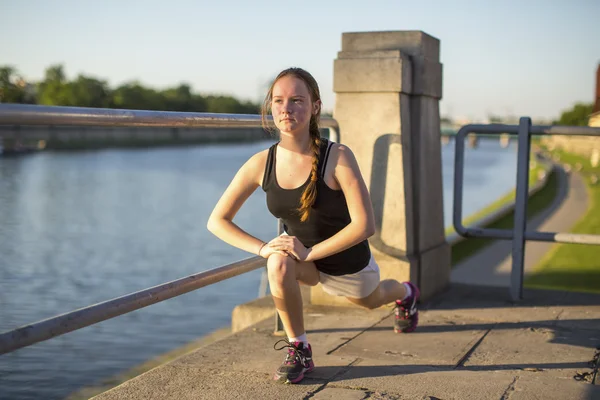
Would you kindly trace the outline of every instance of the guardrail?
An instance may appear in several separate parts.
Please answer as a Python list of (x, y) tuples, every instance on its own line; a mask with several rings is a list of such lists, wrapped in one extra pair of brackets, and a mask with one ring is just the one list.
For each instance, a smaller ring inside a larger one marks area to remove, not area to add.
[[(0, 334), (0, 355), (130, 312), (230, 278), (266, 266), (266, 260), (261, 257), (251, 257), (241, 261), (192, 275), (87, 307), (24, 326)], [(0, 125), (68, 125), (91, 126), (133, 127), (262, 127), (260, 115), (171, 112), (64, 107), (12, 104), (0, 104)], [(320, 124), (321, 128), (329, 128), (331, 141), (340, 142), (339, 125), (333, 118), (323, 117)], [(277, 319), (276, 328), (281, 326)], [(281, 225), (278, 221), (278, 232)]]
[[(467, 125), (461, 128), (456, 135), (454, 183), (453, 220), (454, 229), (457, 233), (465, 238), (474, 237), (512, 240), (512, 261), (510, 295), (514, 301), (522, 299), (523, 284), (525, 240), (566, 243), (600, 245), (600, 235), (594, 235), (530, 231), (526, 231), (526, 221), (529, 180), (529, 170), (531, 139), (531, 135), (569, 135), (600, 136), (600, 128), (586, 127), (544, 126), (532, 126), (530, 117), (521, 117), (519, 125), (504, 125), (500, 124), (482, 125)], [(512, 230), (465, 227), (462, 223), (462, 208), (465, 137), (470, 133), (483, 134), (506, 134), (518, 135), (517, 174), (514, 225)]]

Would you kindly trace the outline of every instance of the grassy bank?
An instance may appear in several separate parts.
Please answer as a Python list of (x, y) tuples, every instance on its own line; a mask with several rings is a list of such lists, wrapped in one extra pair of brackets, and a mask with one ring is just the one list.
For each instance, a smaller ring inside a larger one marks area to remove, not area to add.
[[(600, 293), (600, 246), (568, 244), (556, 244), (535, 268), (533, 273), (528, 276), (525, 281), (525, 286), (537, 288), (553, 289)], [(600, 167), (592, 167), (589, 159), (560, 151), (554, 151), (553, 154), (558, 155), (561, 162), (571, 165), (574, 170), (578, 165), (582, 168), (580, 172), (586, 185), (589, 198), (589, 207), (585, 214), (571, 229), (571, 233), (592, 234), (600, 234), (600, 183), (592, 184), (592, 175), (600, 177)]]
[[(528, 201), (527, 218), (530, 219), (548, 207), (552, 202), (557, 194), (558, 186), (557, 176), (552, 169), (549, 173), (548, 179), (544, 187), (530, 197)], [(479, 251), (492, 244), (497, 239), (473, 238), (469, 238), (468, 240), (464, 240), (452, 246), (452, 266), (456, 266), (462, 261)], [(512, 191), (473, 215), (469, 216), (463, 223), (467, 226), (472, 223), (500, 209), (507, 204), (515, 200), (516, 190)], [(514, 211), (510, 211), (497, 220), (485, 226), (485, 228), (500, 229), (512, 229), (514, 225)], [(539, 165), (530, 169), (529, 177), (530, 186), (539, 180), (539, 175), (543, 168)], [(453, 232), (451, 228), (448, 233)]]

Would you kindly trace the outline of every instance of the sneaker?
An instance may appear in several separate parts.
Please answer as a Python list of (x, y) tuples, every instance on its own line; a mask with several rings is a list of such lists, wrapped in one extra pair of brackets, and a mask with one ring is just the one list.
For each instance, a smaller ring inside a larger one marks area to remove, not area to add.
[[(306, 349), (303, 342), (296, 342), (290, 343), (287, 339), (283, 339), (275, 343), (274, 348), (276, 350), (281, 350), (288, 347), (288, 353), (285, 359), (275, 373), (274, 380), (282, 382), (295, 384), (300, 382), (304, 377), (305, 373), (311, 372), (314, 368), (314, 364), (312, 360), (312, 352), (311, 347), (309, 344)], [(286, 344), (279, 348), (276, 347), (279, 342), (283, 342)]]
[(417, 302), (420, 296), (420, 292), (418, 288), (410, 282), (405, 282), (410, 286), (412, 294), (404, 300), (396, 300), (395, 314), (394, 331), (397, 333), (407, 333), (412, 332), (417, 328), (418, 322), (418, 313)]

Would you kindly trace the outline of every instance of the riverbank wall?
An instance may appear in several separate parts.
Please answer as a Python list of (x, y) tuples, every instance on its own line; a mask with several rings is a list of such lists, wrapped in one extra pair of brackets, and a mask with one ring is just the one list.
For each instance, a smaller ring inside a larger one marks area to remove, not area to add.
[(186, 128), (176, 127), (172, 128), (140, 127), (124, 128), (77, 126), (0, 126), (0, 138), (3, 138), (5, 149), (10, 149), (10, 143), (19, 143), (19, 145), (38, 149), (61, 150), (80, 150), (104, 148), (116, 148), (149, 147), (215, 143), (240, 142), (248, 142), (274, 139), (275, 136), (261, 128)]

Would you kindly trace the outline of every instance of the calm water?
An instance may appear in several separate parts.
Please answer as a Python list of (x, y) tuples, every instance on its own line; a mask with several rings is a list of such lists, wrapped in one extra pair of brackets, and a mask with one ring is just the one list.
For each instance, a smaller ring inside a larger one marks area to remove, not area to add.
[[(220, 145), (144, 150), (112, 150), (70, 153), (44, 153), (18, 158), (0, 158), (0, 332), (159, 284), (247, 257), (247, 253), (233, 249), (212, 236), (205, 228), (209, 213), (235, 172), (250, 155), (270, 145), (270, 142), (240, 145)], [(255, 271), (238, 277), (0, 357), (0, 399), (59, 399), (84, 386), (92, 385), (160, 354), (178, 347), (214, 330), (229, 325), (232, 307), (258, 296), (261, 271)], [(467, 153), (464, 215), (468, 215), (504, 194), (514, 186), (516, 162), (514, 147), (502, 149), (496, 141), (482, 141), (478, 149)], [(266, 209), (263, 192), (259, 188), (235, 218), (239, 225), (265, 241), (276, 235), (276, 223)], [(451, 220), (453, 145), (443, 147), (445, 216), (447, 225)]]

